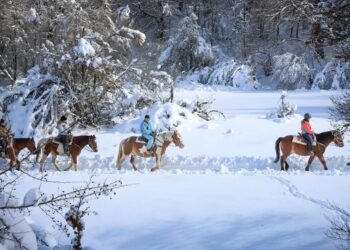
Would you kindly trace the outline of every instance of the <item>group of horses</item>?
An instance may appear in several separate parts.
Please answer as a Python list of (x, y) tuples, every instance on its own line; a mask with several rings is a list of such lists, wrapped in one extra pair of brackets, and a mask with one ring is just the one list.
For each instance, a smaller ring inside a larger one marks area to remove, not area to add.
[[(150, 171), (161, 170), (162, 158), (170, 144), (173, 143), (179, 148), (183, 148), (184, 144), (180, 133), (176, 131), (169, 131), (156, 134), (155, 139), (154, 146), (152, 151), (147, 151), (146, 147), (146, 143), (141, 137), (133, 136), (127, 138), (121, 141), (119, 146), (116, 163), (117, 170), (120, 170), (124, 161), (130, 156), (130, 162), (134, 170), (138, 171), (135, 161), (136, 156), (145, 158), (152, 157), (156, 157), (156, 165)], [(325, 170), (329, 170), (328, 169), (324, 156), (327, 147), (333, 142), (337, 147), (344, 147), (344, 134), (337, 130), (325, 132), (316, 135), (316, 143), (313, 147), (314, 154), (310, 155), (304, 143), (297, 143), (293, 141), (293, 135), (278, 138), (275, 143), (276, 158), (275, 163), (280, 162), (281, 170), (286, 171), (290, 168), (287, 162), (287, 157), (294, 153), (303, 156), (310, 156), (305, 170), (309, 171), (311, 164), (316, 156), (319, 158)], [(61, 170), (56, 163), (57, 156), (66, 154), (62, 150), (62, 144), (53, 138), (41, 139), (36, 146), (33, 138), (15, 138), (8, 152), (10, 163), (10, 168), (16, 167), (19, 168), (20, 161), (16, 158), (22, 149), (27, 148), (31, 153), (36, 155), (36, 162), (39, 162), (39, 155), (42, 155), (40, 162), (40, 171), (44, 171), (44, 164), (50, 153), (52, 156), (52, 162), (57, 170)], [(72, 167), (77, 171), (77, 159), (82, 150), (87, 146), (94, 152), (98, 151), (96, 139), (96, 135), (85, 135), (81, 136), (73, 136), (68, 147), (71, 159), (71, 163), (67, 170)]]

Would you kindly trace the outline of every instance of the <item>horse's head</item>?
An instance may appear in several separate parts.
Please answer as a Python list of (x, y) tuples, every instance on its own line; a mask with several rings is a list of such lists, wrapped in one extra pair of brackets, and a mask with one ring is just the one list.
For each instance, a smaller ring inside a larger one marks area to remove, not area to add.
[(184, 146), (184, 144), (181, 136), (179, 132), (175, 131), (174, 131), (172, 135), (172, 140), (177, 147), (183, 148)]
[(339, 147), (344, 147), (344, 134), (340, 131), (338, 130), (333, 131), (332, 133), (334, 137), (333, 142), (334, 140), (335, 145)]
[(91, 135), (89, 136), (89, 140), (88, 144), (91, 149), (95, 152), (98, 152), (98, 149), (96, 140), (96, 136), (95, 135)]

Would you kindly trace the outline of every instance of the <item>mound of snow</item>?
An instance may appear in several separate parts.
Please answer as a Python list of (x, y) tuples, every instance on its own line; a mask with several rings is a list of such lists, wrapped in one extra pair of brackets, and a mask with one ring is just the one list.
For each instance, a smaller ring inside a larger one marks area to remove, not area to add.
[(142, 111), (139, 118), (127, 124), (122, 125), (121, 129), (125, 132), (140, 132), (140, 125), (145, 115), (149, 114), (151, 118), (151, 122), (153, 129), (159, 132), (171, 130), (180, 129), (181, 130), (184, 126), (187, 129), (195, 128), (202, 125), (203, 121), (197, 117), (187, 108), (182, 107), (177, 104), (171, 103), (167, 103), (165, 104), (156, 104), (151, 107), (147, 110)]
[(95, 56), (95, 50), (91, 44), (85, 39), (84, 38), (80, 38), (78, 43), (79, 44), (74, 47), (73, 48), (73, 52), (74, 52), (76, 56), (85, 58), (86, 57), (91, 57)]
[(31, 189), (26, 193), (24, 198), (23, 203), (24, 206), (28, 206), (35, 205), (44, 200), (45, 200), (46, 197), (45, 196), (39, 189), (35, 188)]

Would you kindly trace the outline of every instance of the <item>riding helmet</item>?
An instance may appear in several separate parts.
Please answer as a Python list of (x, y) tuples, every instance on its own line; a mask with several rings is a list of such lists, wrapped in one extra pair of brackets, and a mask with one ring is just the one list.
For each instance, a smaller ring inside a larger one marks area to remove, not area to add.
[(309, 113), (305, 113), (304, 115), (304, 119), (308, 120), (311, 119), (311, 114)]
[(60, 121), (66, 121), (67, 120), (66, 116), (62, 115), (64, 116), (61, 116)]

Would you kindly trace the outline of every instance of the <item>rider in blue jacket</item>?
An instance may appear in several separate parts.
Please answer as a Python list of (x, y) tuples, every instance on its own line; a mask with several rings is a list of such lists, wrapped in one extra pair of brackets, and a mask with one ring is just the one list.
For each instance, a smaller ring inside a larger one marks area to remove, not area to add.
[(144, 118), (143, 122), (141, 124), (141, 130), (142, 136), (146, 138), (147, 140), (147, 151), (151, 151), (154, 141), (152, 127), (150, 121), (150, 116), (148, 115), (147, 114)]

